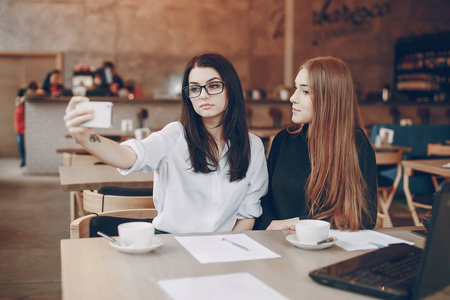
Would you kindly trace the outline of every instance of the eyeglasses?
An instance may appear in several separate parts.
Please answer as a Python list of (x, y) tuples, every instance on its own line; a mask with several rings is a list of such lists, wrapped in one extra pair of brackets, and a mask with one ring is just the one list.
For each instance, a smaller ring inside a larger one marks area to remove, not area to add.
[(225, 82), (221, 81), (215, 81), (213, 82), (208, 83), (205, 85), (191, 85), (183, 87), (183, 90), (185, 94), (188, 98), (195, 98), (200, 96), (202, 91), (202, 88), (204, 88), (208, 95), (216, 95), (222, 93), (226, 84)]

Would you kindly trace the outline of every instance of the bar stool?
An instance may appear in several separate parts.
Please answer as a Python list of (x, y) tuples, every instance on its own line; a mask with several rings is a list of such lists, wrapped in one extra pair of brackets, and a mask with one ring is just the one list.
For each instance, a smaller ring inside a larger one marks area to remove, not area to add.
[(378, 206), (381, 210), (384, 215), (388, 218), (390, 223), (392, 223), (389, 213), (389, 209), (391, 205), (399, 184), (402, 176), (402, 163), (403, 151), (390, 151), (388, 152), (375, 152), (377, 166), (392, 165), (397, 165), (397, 173), (393, 183), (390, 185), (377, 186), (377, 194)]

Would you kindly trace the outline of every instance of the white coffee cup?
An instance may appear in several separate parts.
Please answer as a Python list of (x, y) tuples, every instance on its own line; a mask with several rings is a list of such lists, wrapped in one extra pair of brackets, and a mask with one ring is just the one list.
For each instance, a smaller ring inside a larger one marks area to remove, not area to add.
[(296, 233), (299, 241), (304, 244), (316, 244), (321, 241), (325, 240), (328, 236), (330, 228), (330, 223), (326, 221), (320, 220), (304, 219), (306, 220), (300, 220), (295, 223)]
[(130, 119), (124, 119), (123, 121), (122, 119), (121, 126), (121, 131), (124, 132), (132, 132), (133, 130), (133, 121)]
[(280, 97), (280, 99), (284, 101), (288, 100), (289, 98), (289, 92), (287, 90), (282, 89), (279, 91)]
[(143, 127), (145, 128), (141, 128), (135, 129), (134, 134), (135, 132), (135, 137), (137, 140), (141, 140), (144, 139), (150, 135), (150, 129), (147, 127)]
[(126, 223), (118, 225), (118, 231), (120, 239), (121, 244), (130, 247), (137, 247), (135, 248), (150, 246), (154, 235), (155, 229), (153, 224), (149, 222), (130, 222)]

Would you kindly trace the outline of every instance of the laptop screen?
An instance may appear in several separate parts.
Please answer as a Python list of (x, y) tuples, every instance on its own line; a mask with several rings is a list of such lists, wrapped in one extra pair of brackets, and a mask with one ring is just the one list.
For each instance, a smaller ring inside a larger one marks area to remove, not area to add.
[(419, 271), (413, 295), (413, 299), (422, 298), (442, 289), (450, 284), (450, 241), (449, 237), (450, 231), (450, 183), (446, 183), (442, 188), (440, 195), (433, 204), (432, 213), (432, 220), (425, 247), (422, 260)]

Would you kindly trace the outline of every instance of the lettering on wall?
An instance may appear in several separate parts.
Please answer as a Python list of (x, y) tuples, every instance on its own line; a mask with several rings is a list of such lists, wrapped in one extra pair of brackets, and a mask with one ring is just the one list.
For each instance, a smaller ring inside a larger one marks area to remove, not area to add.
[[(391, 10), (390, 2), (385, 0), (383, 1), (363, 1), (364, 5), (359, 5), (351, 6), (341, 1), (337, 4), (331, 0), (326, 0), (318, 11), (313, 9), (312, 16), (312, 24), (315, 38), (312, 42), (313, 45), (318, 45), (320, 40), (321, 41), (328, 39), (331, 37), (338, 37), (353, 34), (369, 33), (373, 30), (374, 20), (385, 17), (390, 14)], [(354, 0), (348, 0), (346, 2), (355, 2)]]
[[(391, 8), (389, 1), (373, 3), (375, 4), (358, 5), (353, 7), (344, 3), (340, 5), (334, 5), (333, 0), (326, 0), (319, 11), (313, 11), (312, 16), (312, 25), (317, 28), (316, 33), (323, 38), (333, 36), (341, 36), (352, 33), (361, 33), (368, 32), (371, 27), (371, 21), (375, 19), (384, 17), (390, 14)], [(285, 20), (284, 7), (280, 7), (273, 10), (270, 15), (270, 21), (275, 24), (272, 35), (274, 40), (284, 37), (284, 26)]]
[(373, 19), (383, 17), (389, 14), (390, 10), (390, 4), (387, 2), (380, 3), (376, 3), (370, 6), (356, 6), (353, 8), (351, 8), (345, 4), (342, 4), (341, 7), (334, 8), (334, 9), (330, 7), (333, 0), (326, 0), (324, 4), (319, 12), (315, 11), (313, 13), (312, 25), (316, 26), (320, 26), (324, 24), (335, 24), (344, 23), (351, 24), (355, 26), (363, 25)]

